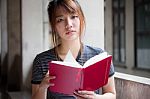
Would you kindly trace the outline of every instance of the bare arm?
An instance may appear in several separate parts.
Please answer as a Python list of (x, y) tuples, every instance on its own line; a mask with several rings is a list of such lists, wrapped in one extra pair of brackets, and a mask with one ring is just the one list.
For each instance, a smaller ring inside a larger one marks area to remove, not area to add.
[[(114, 81), (114, 76), (113, 76), (108, 79), (108, 83), (102, 88), (103, 89), (103, 95), (102, 96), (100, 96), (101, 98), (100, 99), (116, 99), (115, 81)], [(102, 97), (104, 97), (102, 98)]]
[(32, 84), (32, 99), (47, 99), (47, 88), (50, 86), (54, 86), (54, 84), (50, 83), (49, 80), (51, 79), (55, 79), (55, 76), (51, 76), (50, 78), (49, 73), (47, 73), (44, 78), (40, 84)]
[(80, 98), (83, 99), (116, 99), (116, 92), (115, 87), (114, 76), (110, 77), (109, 76), (108, 83), (102, 88), (103, 94), (102, 95), (96, 94), (92, 91), (81, 91), (75, 92), (75, 95)]
[(47, 93), (47, 89), (40, 87), (39, 83), (38, 85), (36, 84), (32, 84), (32, 99), (46, 99)]

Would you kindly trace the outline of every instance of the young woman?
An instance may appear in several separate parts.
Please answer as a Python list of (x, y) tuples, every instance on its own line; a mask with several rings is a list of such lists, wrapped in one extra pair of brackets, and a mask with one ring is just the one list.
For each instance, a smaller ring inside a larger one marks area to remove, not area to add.
[(37, 55), (33, 63), (32, 82), (32, 99), (73, 99), (77, 98), (86, 99), (114, 99), (116, 98), (116, 94), (114, 80), (114, 69), (112, 64), (111, 66), (109, 76), (108, 83), (100, 89), (102, 89), (102, 93), (100, 94), (99, 95), (99, 90), (93, 91), (87, 91), (85, 90), (74, 92), (74, 95), (72, 96), (52, 92), (48, 90), (47, 91), (48, 87), (55, 86), (55, 84), (54, 83), (50, 83), (51, 80), (56, 78), (58, 77), (48, 75), (52, 72), (50, 70), (48, 73), (48, 62), (54, 60), (56, 60), (63, 61), (69, 49), (72, 52), (73, 56), (76, 60), (76, 61), (82, 65), (90, 58), (100, 53), (104, 52), (102, 49), (88, 46), (83, 44), (81, 41), (81, 37), (82, 37), (85, 25), (85, 19), (83, 13), (79, 4), (76, 0), (54, 0), (50, 2), (49, 1), (48, 9), (49, 21), (51, 26), (53, 43), (55, 47), (47, 51), (41, 53)]

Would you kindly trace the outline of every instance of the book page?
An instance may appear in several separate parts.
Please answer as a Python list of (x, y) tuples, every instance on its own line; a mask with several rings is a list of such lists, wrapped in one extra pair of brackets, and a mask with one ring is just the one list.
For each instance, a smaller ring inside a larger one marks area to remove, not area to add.
[(85, 63), (83, 67), (85, 68), (93, 64), (106, 58), (110, 56), (110, 55), (107, 54), (107, 52), (102, 52), (104, 53), (101, 53), (91, 58), (87, 61)]
[(69, 50), (64, 60), (65, 61), (52, 61), (52, 63), (59, 64), (66, 66), (74, 67), (77, 68), (81, 68), (82, 67), (74, 58), (70, 50)]

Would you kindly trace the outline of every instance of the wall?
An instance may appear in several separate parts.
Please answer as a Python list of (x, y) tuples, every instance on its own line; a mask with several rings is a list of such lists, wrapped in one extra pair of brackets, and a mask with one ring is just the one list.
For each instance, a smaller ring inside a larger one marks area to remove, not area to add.
[(43, 49), (43, 25), (42, 6), (43, 0), (22, 0), (22, 69), (23, 75), (22, 73), (23, 85), (23, 89), (29, 89), (31, 88), (30, 83), (32, 63), (34, 58), (35, 58), (36, 54), (42, 51)]
[(0, 87), (1, 90), (6, 90), (7, 88), (6, 84), (7, 82), (7, 69), (8, 63), (7, 65), (8, 59), (8, 47), (7, 42), (8, 44), (8, 40), (7, 35), (8, 37), (7, 28), (7, 1), (5, 0), (1, 0), (0, 3), (1, 10), (0, 8), (1, 20), (0, 18), (1, 22), (1, 55), (0, 57), (1, 61), (1, 65), (0, 69), (1, 68)]
[[(1, 32), (1, 23), (2, 25), (1, 20), (1, 10), (0, 12), (0, 58), (1, 56), (1, 37), (2, 33)], [(1, 64), (1, 63), (0, 62), (0, 64)]]
[[(7, 0), (7, 8), (8, 10), (7, 15), (8, 35), (8, 74), (7, 72), (8, 76), (8, 91), (17, 91), (21, 90), (22, 76), (22, 69), (21, 64), (22, 60), (21, 56), (22, 58), (21, 49), (21, 23), (20, 25), (21, 21), (21, 7), (20, 2), (22, 1), (18, 0)], [(5, 43), (6, 44), (7, 46), (7, 43)]]
[(85, 0), (78, 0), (80, 3), (86, 18), (86, 28), (84, 40), (85, 43), (90, 45), (92, 46), (101, 47), (99, 48), (104, 48), (104, 1), (102, 0), (87, 0), (89, 1)]

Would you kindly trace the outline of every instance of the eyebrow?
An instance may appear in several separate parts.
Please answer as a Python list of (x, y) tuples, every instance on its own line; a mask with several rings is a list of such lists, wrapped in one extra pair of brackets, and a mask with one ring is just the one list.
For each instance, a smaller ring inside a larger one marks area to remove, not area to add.
[(63, 15), (60, 15), (56, 16), (56, 19), (62, 17), (63, 17)]

